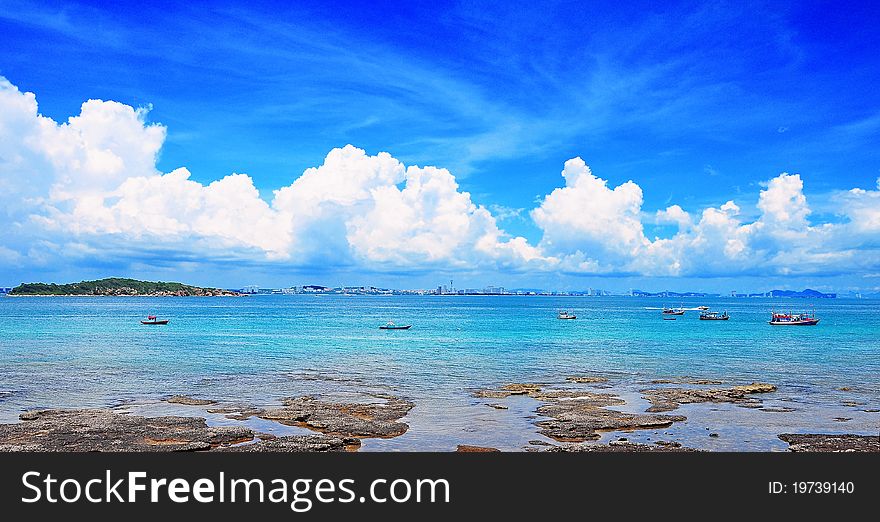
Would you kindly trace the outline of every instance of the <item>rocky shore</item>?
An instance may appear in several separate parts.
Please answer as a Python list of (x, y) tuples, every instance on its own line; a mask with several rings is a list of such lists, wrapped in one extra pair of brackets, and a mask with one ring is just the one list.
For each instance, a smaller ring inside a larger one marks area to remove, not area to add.
[[(310, 435), (273, 436), (256, 432), (244, 426), (209, 426), (204, 418), (175, 416), (145, 417), (107, 409), (41, 410), (22, 413), (18, 424), (0, 424), (0, 451), (71, 451), (78, 452), (101, 451), (246, 451), (299, 452), (352, 451), (359, 448), (361, 439), (374, 437), (385, 438), (396, 437), (406, 432), (408, 425), (399, 421), (414, 405), (410, 402), (391, 396), (382, 396), (380, 402), (364, 403), (342, 403), (321, 401), (311, 397), (282, 399), (283, 407), (263, 409), (259, 408), (219, 407), (209, 411), (227, 414), (231, 419), (244, 420), (253, 416), (286, 424), (305, 427), (317, 433)], [(215, 401), (176, 395), (166, 399), (167, 403), (194, 406), (215, 404)]]
[(612, 393), (602, 393), (586, 390), (562, 389), (551, 389), (539, 384), (507, 384), (496, 390), (479, 390), (473, 393), (478, 398), (502, 399), (516, 395), (525, 395), (544, 403), (536, 409), (536, 413), (549, 419), (536, 422), (540, 433), (559, 442), (579, 442), (600, 439), (599, 432), (606, 431), (664, 428), (675, 422), (686, 420), (684, 416), (626, 413), (606, 407), (622, 405), (626, 402)]
[[(708, 402), (717, 403), (730, 403), (749, 408), (759, 408), (762, 404), (760, 399), (753, 397), (754, 394), (775, 392), (778, 388), (774, 385), (763, 383), (753, 383), (746, 385), (735, 386), (728, 388), (692, 389), (688, 388), (663, 388), (642, 390), (643, 395), (653, 404), (646, 411), (651, 412), (662, 412), (675, 410), (682, 404), (687, 404)], [(695, 381), (702, 384), (712, 383), (717, 381)]]
[(789, 450), (793, 452), (880, 452), (880, 435), (874, 435), (868, 436), (848, 434), (839, 435), (829, 434), (782, 434), (778, 437), (789, 444)]
[[(0, 451), (137, 451), (318, 452), (357, 451), (365, 440), (395, 439), (409, 432), (408, 415), (417, 403), (396, 395), (364, 391), (353, 401), (330, 400), (310, 395), (281, 398), (276, 406), (260, 406), (182, 395), (171, 395), (162, 400), (167, 407), (134, 415), (127, 406), (114, 409), (49, 409), (23, 412), (18, 423), (0, 424)], [(775, 399), (777, 386), (767, 383), (735, 384), (723, 385), (722, 381), (694, 378), (644, 380), (653, 387), (634, 388), (645, 406), (633, 401), (632, 392), (618, 392), (608, 377), (597, 375), (564, 375), (548, 383), (510, 383), (469, 392), (498, 419), (522, 415), (524, 406), (531, 412), (525, 418), (535, 434), (547, 438), (531, 440), (519, 450), (562, 452), (684, 452), (699, 451), (682, 443), (680, 426), (685, 426), (690, 415), (709, 420), (713, 412), (746, 409), (784, 414), (797, 411)], [(872, 435), (846, 434), (802, 434), (782, 433), (777, 436), (792, 452), (880, 452), (880, 438)], [(722, 449), (731, 447), (713, 445), (729, 435), (722, 424), (711, 430), (707, 424), (697, 448)], [(460, 442), (447, 450), (461, 452), (496, 452), (495, 446), (471, 444), (463, 434)], [(687, 415), (671, 413), (685, 405), (705, 404), (723, 405), (728, 410), (682, 408)], [(273, 429), (272, 424), (297, 428)], [(862, 408), (862, 402), (850, 407)]]

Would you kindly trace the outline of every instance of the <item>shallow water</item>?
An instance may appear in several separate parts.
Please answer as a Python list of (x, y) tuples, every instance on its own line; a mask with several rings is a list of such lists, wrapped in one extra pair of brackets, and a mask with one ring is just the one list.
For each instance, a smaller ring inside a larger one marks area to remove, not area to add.
[[(365, 441), (364, 450), (453, 449), (457, 443), (520, 449), (538, 438), (533, 425), (536, 402), (524, 397), (503, 400), (508, 410), (495, 410), (485, 404), (502, 401), (472, 398), (471, 390), (512, 382), (562, 383), (567, 375), (594, 373), (606, 375), (634, 412), (646, 407), (638, 394), (652, 379), (679, 376), (714, 378), (733, 384), (760, 381), (778, 384), (779, 392), (764, 397), (769, 405), (780, 401), (796, 412), (763, 412), (726, 405), (690, 405), (678, 410), (690, 419), (658, 433), (605, 434), (605, 438), (624, 436), (632, 440), (678, 437), (695, 445), (715, 449), (780, 449), (774, 435), (785, 431), (877, 433), (880, 416), (863, 410), (880, 408), (880, 302), (869, 300), (690, 299), (665, 303), (658, 299), (621, 297), (405, 296), (278, 295), (237, 298), (148, 298), (128, 297), (2, 298), (0, 306), (0, 422), (14, 422), (21, 411), (34, 408), (112, 406), (128, 403), (148, 404), (174, 393), (239, 403), (274, 404), (282, 397), (314, 393), (349, 400), (366, 400), (365, 392), (401, 394), (417, 403), (406, 419), (411, 430), (396, 439)], [(773, 327), (766, 323), (771, 308), (796, 310), (814, 306), (822, 321), (817, 327)], [(731, 313), (730, 322), (699, 322), (697, 311), (663, 322), (658, 311), (644, 308), (667, 305), (691, 307), (705, 304)], [(149, 313), (172, 319), (168, 326), (143, 326), (138, 321)], [(415, 324), (409, 331), (380, 331), (377, 326), (389, 320)], [(576, 321), (557, 321), (554, 314), (561, 308), (578, 314)], [(721, 436), (708, 441), (706, 426)], [(858, 406), (841, 405), (848, 400), (859, 402)]]

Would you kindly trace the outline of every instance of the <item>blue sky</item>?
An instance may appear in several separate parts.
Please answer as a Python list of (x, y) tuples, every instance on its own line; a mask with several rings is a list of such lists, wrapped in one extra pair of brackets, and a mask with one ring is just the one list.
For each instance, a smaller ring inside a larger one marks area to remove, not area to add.
[[(86, 99), (113, 100), (132, 107), (151, 107), (145, 122), (162, 124), (167, 132), (155, 166), (161, 174), (186, 166), (195, 181), (206, 185), (231, 173), (247, 173), (265, 202), (309, 168), (321, 165), (330, 150), (351, 144), (373, 155), (385, 150), (405, 164), (449, 168), (460, 188), (491, 212), (504, 233), (538, 246), (547, 233), (529, 214), (555, 189), (563, 186), (562, 163), (579, 156), (612, 188), (632, 180), (642, 189), (641, 211), (648, 216), (675, 203), (694, 215), (734, 199), (744, 220), (759, 219), (758, 193), (783, 172), (799, 174), (810, 208), (809, 225), (851, 221), (835, 207), (833, 194), (853, 189), (876, 190), (880, 167), (880, 94), (875, 87), (880, 71), (878, 16), (871, 8), (810, 1), (783, 5), (777, 2), (485, 3), (479, 2), (383, 3), (345, 2), (153, 3), (145, 5), (66, 3), (49, 6), (40, 3), (0, 1), (0, 74), (21, 91), (35, 93), (40, 113), (60, 123), (77, 114)], [(463, 279), (515, 285), (641, 287), (678, 285), (708, 288), (729, 287), (739, 277), (760, 286), (760, 266), (726, 278), (705, 278), (693, 271), (667, 278), (633, 269), (513, 271), (498, 266), (464, 271)], [(869, 288), (875, 285), (876, 238), (871, 231), (857, 246), (872, 260), (853, 273), (851, 267), (819, 267), (794, 282), (839, 288)], [(255, 262), (258, 283), (274, 284), (302, 278), (346, 278), (358, 273), (359, 264), (325, 270), (315, 257), (308, 262)], [(463, 271), (458, 265), (405, 265), (370, 269), (379, 281), (424, 283)], [(133, 258), (163, 258), (156, 248), (110, 261), (110, 268), (156, 275), (172, 270), (153, 263), (133, 269)], [(198, 259), (188, 259), (225, 285), (248, 277), (217, 260)], [(648, 239), (672, 237), (677, 227), (644, 218), (644, 234)], [(100, 272), (108, 268), (80, 260), (58, 275)], [(8, 268), (18, 279), (51, 276), (49, 269)], [(180, 257), (164, 259), (173, 268)]]

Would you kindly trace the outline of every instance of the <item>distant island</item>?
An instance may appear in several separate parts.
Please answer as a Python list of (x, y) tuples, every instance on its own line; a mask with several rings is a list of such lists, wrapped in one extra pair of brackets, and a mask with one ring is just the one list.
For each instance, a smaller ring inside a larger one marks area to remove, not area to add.
[(213, 288), (205, 288), (188, 285), (177, 282), (157, 282), (143, 281), (126, 278), (107, 278), (103, 279), (66, 284), (44, 283), (23, 283), (11, 289), (8, 294), (12, 296), (158, 296), (236, 296), (243, 295), (235, 291)]
[(775, 298), (783, 297), (802, 298), (837, 298), (837, 293), (825, 293), (811, 289), (806, 289), (802, 291), (776, 290), (769, 291), (767, 296)]
[[(757, 293), (743, 293), (731, 292), (729, 297), (746, 298), (823, 298), (832, 299), (837, 298), (837, 293), (825, 293), (811, 289), (806, 289), (802, 291), (782, 290), (775, 289), (767, 292)], [(698, 292), (674, 292), (670, 291), (658, 292), (646, 292), (638, 290), (631, 290), (630, 295), (636, 297), (662, 297), (666, 298), (687, 297), (721, 297), (721, 294), (717, 294)]]
[[(672, 299), (687, 298), (716, 298), (723, 297), (746, 298), (786, 298), (835, 299), (839, 295), (835, 293), (825, 293), (811, 289), (800, 291), (774, 289), (766, 292), (744, 293), (733, 291), (729, 293), (685, 292), (667, 291), (651, 292), (634, 289), (621, 293), (592, 288), (581, 290), (564, 290), (552, 291), (535, 288), (522, 288), (508, 289), (498, 286), (487, 286), (483, 288), (454, 288), (451, 284), (425, 289), (396, 289), (371, 286), (340, 286), (334, 287), (312, 284), (279, 288), (264, 288), (255, 285), (232, 289), (198, 287), (176, 282), (157, 282), (143, 281), (127, 278), (106, 278), (98, 280), (66, 284), (44, 283), (24, 283), (14, 288), (0, 288), (0, 295), (23, 296), (63, 296), (67, 295), (90, 296), (233, 296), (267, 294), (314, 294), (377, 295), (508, 296), (574, 296), (593, 297), (614, 296), (647, 297)], [(851, 292), (842, 297), (861, 298), (880, 298), (880, 294), (865, 294)]]

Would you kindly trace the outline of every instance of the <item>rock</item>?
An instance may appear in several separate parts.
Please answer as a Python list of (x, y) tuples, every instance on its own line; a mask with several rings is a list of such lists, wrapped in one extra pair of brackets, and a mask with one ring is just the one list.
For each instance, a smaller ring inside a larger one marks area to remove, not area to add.
[(80, 409), (76, 410), (43, 410), (26, 412), (20, 415), (21, 423), (13, 424), (0, 424), (0, 451), (55, 451), (74, 452), (97, 451), (188, 451), (205, 450), (252, 440), (253, 432), (245, 427), (209, 427), (203, 418), (177, 417), (171, 416), (154, 418), (120, 414), (108, 409)]
[(714, 432), (709, 434), (709, 437), (716, 438), (720, 437), (719, 436), (719, 434)]
[(671, 448), (678, 448), (682, 446), (679, 442), (662, 440), (657, 440), (654, 444), (659, 446)]
[(595, 443), (573, 444), (555, 446), (547, 450), (551, 452), (651, 452), (697, 452), (698, 450), (677, 445), (649, 445), (631, 442), (620, 442), (622, 443), (602, 444)]
[(570, 376), (566, 377), (566, 381), (575, 383), (588, 384), (603, 383), (608, 382), (608, 378), (599, 376)]
[(276, 421), (284, 424), (305, 427), (331, 436), (366, 438), (372, 437), (389, 438), (401, 435), (407, 431), (408, 425), (398, 421), (413, 408), (414, 403), (395, 397), (383, 396), (384, 402), (360, 403), (340, 403), (323, 401), (307, 396), (303, 397), (282, 399), (283, 407), (264, 409), (255, 414), (259, 418)]
[(553, 444), (540, 440), (531, 440), (527, 442), (531, 445), (540, 446), (553, 446)]
[(852, 388), (848, 386), (841, 386), (843, 387), (839, 387), (838, 390), (841, 391), (847, 392), (848, 391), (852, 391)]
[(652, 406), (647, 409), (648, 412), (664, 412), (676, 409), (682, 404), (710, 402), (717, 403), (733, 403), (744, 407), (761, 408), (761, 401), (748, 395), (773, 392), (777, 389), (775, 385), (762, 383), (752, 383), (752, 384), (727, 388), (692, 389), (680, 388), (663, 388), (643, 390), (644, 398), (651, 402)]
[(780, 413), (791, 412), (796, 411), (796, 408), (786, 407), (761, 407), (758, 411), (769, 412), (776, 412)]
[(731, 390), (742, 392), (747, 394), (760, 393), (768, 393), (777, 391), (777, 386), (772, 384), (764, 383), (759, 383), (755, 382), (747, 385), (734, 386)]
[(502, 386), (499, 390), (477, 390), (473, 395), (479, 398), (506, 398), (515, 395), (526, 395), (540, 390), (542, 385), (536, 384), (520, 384), (515, 383)]
[(844, 417), (836, 417), (832, 419), (837, 422), (847, 422), (851, 420), (852, 420), (852, 418)]
[(165, 400), (165, 402), (176, 404), (188, 405), (193, 406), (197, 406), (214, 404), (217, 402), (212, 400), (198, 399), (182, 395), (175, 395)]
[(866, 405), (864, 404), (866, 403), (853, 400), (845, 400), (841, 401), (842, 406), (856, 407)]
[(681, 378), (663, 379), (656, 379), (651, 381), (652, 384), (679, 384), (702, 385), (719, 385), (724, 383), (721, 381), (709, 379), (699, 379), (687, 377), (679, 377)]
[(880, 452), (880, 438), (876, 435), (861, 435), (847, 434), (843, 435), (823, 434), (779, 434), (779, 438), (789, 444), (789, 450), (793, 452)]
[(229, 405), (218, 407), (205, 409), (208, 413), (221, 414), (225, 414), (226, 417), (233, 420), (244, 420), (257, 415), (263, 411), (263, 409), (257, 408), (250, 406), (242, 406), (240, 405), (236, 406)]
[(536, 422), (541, 434), (561, 442), (578, 442), (599, 439), (598, 431), (612, 431), (638, 429), (651, 429), (668, 427), (674, 422), (687, 420), (682, 416), (643, 414), (632, 414), (604, 408), (609, 406), (626, 404), (624, 400), (614, 394), (577, 390), (544, 390), (541, 385), (531, 384), (509, 384), (498, 390), (482, 390), (475, 393), (482, 397), (488, 394), (526, 395), (544, 403), (536, 409), (536, 413), (549, 419)]
[(360, 441), (355, 438), (347, 438), (331, 437), (323, 435), (306, 435), (304, 436), (284, 436), (261, 440), (254, 443), (220, 448), (215, 451), (232, 452), (334, 452), (353, 451), (360, 447)]
[(456, 451), (457, 452), (471, 453), (494, 452), (500, 452), (500, 450), (495, 448), (467, 445), (458, 445)]
[(508, 408), (507, 406), (500, 404), (494, 403), (496, 404), (487, 404), (489, 407), (500, 410), (507, 410)]

